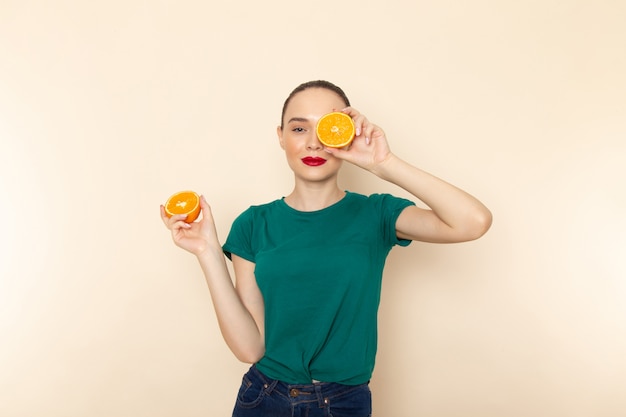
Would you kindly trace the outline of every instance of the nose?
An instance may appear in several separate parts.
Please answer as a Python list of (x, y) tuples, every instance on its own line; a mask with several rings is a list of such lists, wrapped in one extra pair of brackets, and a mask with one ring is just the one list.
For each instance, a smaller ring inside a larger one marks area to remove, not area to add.
[(310, 150), (319, 150), (323, 149), (323, 145), (322, 144), (319, 140), (315, 131), (312, 131), (308, 138), (307, 143), (307, 149)]

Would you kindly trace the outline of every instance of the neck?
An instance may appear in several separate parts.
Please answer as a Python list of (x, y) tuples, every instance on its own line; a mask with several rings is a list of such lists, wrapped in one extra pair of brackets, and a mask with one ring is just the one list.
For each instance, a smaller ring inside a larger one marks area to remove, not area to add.
[(336, 184), (332, 187), (300, 187), (296, 186), (292, 192), (284, 200), (289, 206), (299, 211), (315, 211), (323, 209), (332, 205), (338, 202), (345, 196), (345, 192), (339, 189)]

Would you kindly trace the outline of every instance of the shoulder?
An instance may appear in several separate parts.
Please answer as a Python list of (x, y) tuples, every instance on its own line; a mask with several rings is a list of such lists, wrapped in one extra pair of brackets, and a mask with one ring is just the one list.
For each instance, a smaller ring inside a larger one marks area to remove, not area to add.
[(233, 253), (251, 262), (255, 262), (256, 245), (257, 237), (264, 229), (263, 224), (268, 223), (266, 219), (272, 215), (271, 213), (276, 211), (277, 201), (281, 200), (275, 200), (275, 201), (263, 204), (250, 206), (238, 215), (233, 222), (223, 248), (225, 254), (230, 258)]
[(253, 219), (258, 217), (263, 216), (276, 211), (282, 199), (278, 199), (273, 201), (266, 203), (255, 205), (250, 206), (238, 215), (235, 221), (240, 221), (244, 219)]
[(414, 205), (416, 204), (412, 201), (386, 193), (377, 193), (366, 195), (348, 191), (347, 194), (351, 201), (357, 204), (366, 205), (379, 208), (394, 207), (392, 208), (401, 207), (406, 207), (410, 205)]

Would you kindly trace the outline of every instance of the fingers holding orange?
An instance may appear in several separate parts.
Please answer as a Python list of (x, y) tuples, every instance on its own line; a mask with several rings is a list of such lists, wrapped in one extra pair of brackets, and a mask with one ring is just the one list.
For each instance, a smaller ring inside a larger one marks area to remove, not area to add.
[(347, 107), (343, 109), (342, 108), (341, 113), (350, 116), (355, 129), (355, 135), (353, 139), (360, 138), (364, 138), (366, 144), (370, 144), (372, 136), (376, 127), (361, 113), (353, 107)]

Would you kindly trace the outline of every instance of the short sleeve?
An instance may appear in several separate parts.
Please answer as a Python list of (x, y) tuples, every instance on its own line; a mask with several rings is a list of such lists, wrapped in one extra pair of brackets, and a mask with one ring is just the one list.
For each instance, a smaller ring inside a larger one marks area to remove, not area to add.
[(252, 239), (253, 211), (251, 207), (238, 216), (233, 223), (225, 243), (222, 248), (225, 255), (232, 260), (232, 253), (251, 262), (255, 262), (255, 256), (252, 244)]
[(396, 223), (398, 218), (404, 209), (410, 206), (414, 206), (416, 204), (409, 200), (388, 194), (373, 194), (370, 198), (374, 200), (377, 208), (381, 216), (382, 234), (385, 241), (389, 246), (399, 245), (400, 246), (408, 246), (411, 242), (411, 240), (405, 239), (398, 239), (396, 231)]

